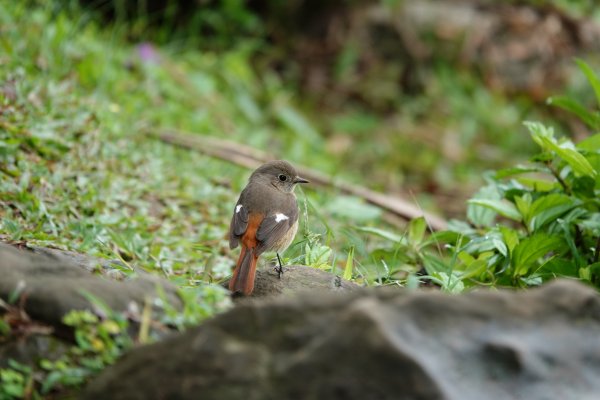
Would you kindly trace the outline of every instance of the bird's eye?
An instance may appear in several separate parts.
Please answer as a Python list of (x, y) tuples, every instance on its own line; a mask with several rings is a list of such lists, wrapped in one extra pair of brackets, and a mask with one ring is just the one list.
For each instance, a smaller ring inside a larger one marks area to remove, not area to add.
[(278, 177), (279, 180), (283, 182), (285, 182), (287, 180), (287, 176), (283, 174), (280, 174)]

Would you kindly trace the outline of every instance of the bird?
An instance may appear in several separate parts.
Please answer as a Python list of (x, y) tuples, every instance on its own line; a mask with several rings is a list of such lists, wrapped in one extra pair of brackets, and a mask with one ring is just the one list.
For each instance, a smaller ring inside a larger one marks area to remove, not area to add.
[(274, 160), (266, 163), (258, 167), (251, 175), (246, 186), (242, 191), (234, 208), (229, 230), (229, 247), (234, 250), (239, 244), (242, 248), (229, 284), (229, 290), (235, 294), (249, 295), (253, 292), (257, 262), (262, 252), (275, 251), (277, 255), (278, 265), (277, 271), (280, 277), (283, 270), (281, 259), (279, 254), (289, 247), (297, 233), (299, 212), (297, 200), (294, 190), (298, 184), (310, 182), (299, 176), (296, 170), (289, 162), (282, 160)]

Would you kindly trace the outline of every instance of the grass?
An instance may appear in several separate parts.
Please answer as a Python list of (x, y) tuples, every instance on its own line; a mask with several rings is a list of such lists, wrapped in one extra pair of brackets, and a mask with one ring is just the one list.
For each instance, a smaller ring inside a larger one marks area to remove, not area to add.
[[(255, 110), (248, 99), (231, 99), (231, 87), (244, 84), (245, 67), (236, 54), (219, 61), (229, 66), (216, 80), (213, 74), (219, 68), (215, 56), (171, 55), (151, 47), (143, 48), (121, 44), (117, 30), (101, 32), (96, 23), (75, 21), (63, 12), (52, 18), (52, 12), (42, 7), (31, 10), (24, 4), (15, 4), (4, 8), (1, 15), (4, 31), (2, 37), (2, 118), (0, 122), (0, 165), (2, 172), (0, 191), (2, 202), (0, 230), (11, 240), (65, 248), (100, 256), (122, 258), (168, 275), (183, 275), (195, 280), (218, 281), (228, 275), (232, 263), (224, 242), (231, 205), (235, 203), (236, 192), (243, 184), (244, 171), (233, 166), (168, 146), (146, 137), (147, 129), (178, 128), (202, 132), (250, 131), (253, 124), (235, 104), (245, 104), (246, 114)], [(225, 84), (230, 91), (220, 91)]]
[[(127, 265), (135, 265), (164, 276), (184, 290), (186, 315), (167, 315), (180, 329), (223, 309), (227, 292), (218, 285), (229, 276), (237, 253), (229, 251), (226, 235), (233, 206), (249, 172), (218, 160), (167, 145), (148, 136), (148, 132), (175, 129), (227, 138), (266, 150), (277, 156), (356, 182), (386, 188), (408, 187), (422, 207), (435, 206), (431, 198), (417, 194), (426, 185), (440, 185), (451, 193), (457, 185), (477, 186), (482, 168), (511, 165), (509, 154), (521, 147), (522, 157), (534, 144), (516, 129), (530, 105), (510, 102), (478, 85), (471, 77), (440, 68), (426, 95), (405, 106), (395, 118), (384, 119), (360, 109), (334, 115), (319, 115), (318, 110), (303, 112), (295, 95), (275, 73), (254, 71), (250, 64), (258, 42), (251, 38), (221, 52), (201, 51), (169, 44), (160, 47), (145, 43), (129, 43), (127, 25), (103, 25), (86, 12), (52, 2), (26, 1), (0, 5), (0, 239), (66, 249), (101, 257), (121, 259)], [(324, 190), (315, 191), (310, 185), (300, 192), (301, 230), (286, 256), (287, 261), (329, 270), (363, 284), (420, 286), (416, 273), (424, 267), (430, 279), (450, 291), (459, 292), (477, 283), (495, 285), (494, 268), (516, 262), (499, 243), (509, 235), (513, 246), (527, 247), (527, 236), (516, 230), (510, 235), (496, 223), (494, 207), (468, 216), (472, 224), (454, 222), (455, 230), (435, 236), (426, 235), (424, 219), (414, 219), (402, 230), (387, 224), (381, 211), (356, 198)], [(32, 372), (27, 365), (1, 370), (19, 392)], [(573, 217), (572, 225), (587, 223), (588, 243), (597, 233), (597, 200), (584, 222)], [(598, 249), (590, 265), (582, 262), (577, 273), (595, 282)], [(542, 277), (531, 273), (519, 281), (523, 287)], [(499, 207), (495, 191), (482, 204)], [(94, 338), (96, 328), (83, 324), (82, 328)], [(553, 261), (551, 274), (567, 264)], [(515, 281), (526, 274), (514, 270)], [(495, 240), (491, 250), (486, 247), (490, 238)], [(454, 198), (461, 211), (466, 205)], [(567, 171), (571, 165), (556, 163)], [(506, 189), (499, 180), (495, 187)]]
[[(268, 150), (279, 157), (309, 165), (326, 172), (336, 172), (338, 160), (325, 153), (325, 141), (294, 103), (294, 97), (273, 74), (256, 75), (250, 66), (251, 45), (244, 43), (228, 52), (216, 53), (126, 43), (124, 29), (114, 26), (104, 29), (86, 13), (53, 7), (50, 3), (33, 2), (37, 7), (24, 3), (9, 4), (0, 9), (1, 34), (0, 93), (1, 114), (0, 125), (0, 229), (3, 239), (72, 250), (96, 256), (115, 258), (156, 271), (184, 286), (220, 282), (229, 275), (235, 259), (225, 240), (231, 210), (249, 172), (230, 164), (166, 145), (147, 136), (147, 132), (176, 129), (221, 136)], [(377, 223), (382, 213), (352, 198), (340, 197), (333, 193), (309, 190), (299, 194), (304, 211), (302, 233), (286, 255), (294, 262), (306, 261), (306, 250), (328, 248), (336, 239), (342, 252), (350, 248), (345, 235), (332, 233), (347, 225)], [(343, 256), (324, 265), (345, 266)]]

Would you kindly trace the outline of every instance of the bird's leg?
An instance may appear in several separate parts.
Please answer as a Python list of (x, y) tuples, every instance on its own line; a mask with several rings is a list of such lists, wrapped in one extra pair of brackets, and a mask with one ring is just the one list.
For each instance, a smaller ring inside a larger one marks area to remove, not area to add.
[(281, 276), (283, 273), (284, 272), (280, 256), (279, 255), (277, 251), (276, 253), (278, 262), (278, 266), (275, 267), (275, 270), (278, 274), (278, 278), (281, 279)]

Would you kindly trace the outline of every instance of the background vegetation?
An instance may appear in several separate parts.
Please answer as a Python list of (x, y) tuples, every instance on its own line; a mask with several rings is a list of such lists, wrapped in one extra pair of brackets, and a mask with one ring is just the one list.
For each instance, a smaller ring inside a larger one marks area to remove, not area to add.
[[(597, 60), (586, 58), (588, 64), (568, 58), (569, 72), (553, 88), (552, 106), (532, 87), (510, 90), (489, 85), (484, 68), (457, 59), (452, 52), (434, 52), (430, 58), (416, 60), (405, 54), (386, 56), (385, 32), (376, 37), (385, 54), (364, 57), (365, 43), (353, 41), (354, 29), (344, 30), (352, 40), (335, 41), (328, 53), (315, 60), (315, 46), (322, 28), (311, 13), (297, 13), (303, 2), (278, 7), (275, 2), (212, 1), (193, 11), (176, 2), (157, 2), (157, 9), (145, 9), (137, 2), (68, 2), (34, 1), (8, 2), (0, 7), (0, 236), (3, 241), (55, 247), (123, 261), (163, 275), (180, 286), (190, 305), (184, 318), (173, 317), (182, 329), (226, 307), (226, 292), (218, 285), (229, 276), (235, 257), (224, 241), (232, 208), (249, 172), (225, 162), (163, 144), (147, 134), (175, 129), (237, 141), (340, 178), (406, 197), (453, 220), (446, 231), (429, 234), (424, 219), (415, 219), (405, 226), (360, 199), (308, 186), (299, 194), (302, 228), (285, 261), (322, 268), (368, 285), (400, 285), (414, 288), (433, 283), (450, 292), (460, 292), (474, 286), (528, 287), (562, 275), (599, 285), (600, 221), (600, 82), (592, 67)], [(0, 371), (3, 398), (33, 397), (75, 387), (134, 343), (116, 334), (126, 330), (126, 322), (117, 315), (100, 322), (91, 315), (71, 315), (68, 322), (81, 332), (75, 353), (63, 362), (33, 366), (13, 365)], [(531, 2), (535, 10), (553, 10), (575, 21), (593, 13), (585, 2)], [(352, 16), (362, 3), (347, 6), (325, 1), (323, 15)], [(380, 2), (379, 7), (398, 7), (401, 2)], [(322, 71), (326, 71), (324, 83), (313, 84)], [(430, 43), (439, 44), (440, 37), (429, 36)]]

